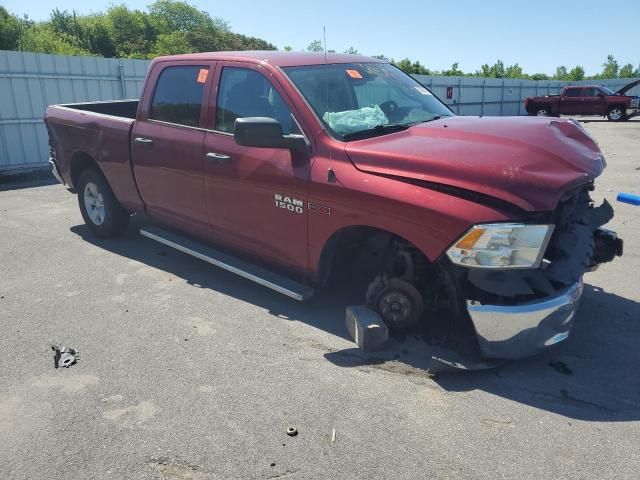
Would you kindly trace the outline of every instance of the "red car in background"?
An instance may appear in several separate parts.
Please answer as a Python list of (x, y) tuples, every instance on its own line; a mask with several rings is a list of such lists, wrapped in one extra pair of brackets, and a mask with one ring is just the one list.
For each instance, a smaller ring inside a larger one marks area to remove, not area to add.
[(640, 113), (639, 103), (640, 97), (636, 96), (628, 96), (624, 94), (640, 83), (640, 79), (632, 82), (615, 92), (604, 86), (591, 85), (571, 86), (566, 86), (560, 95), (548, 95), (525, 98), (525, 108), (528, 114), (540, 116), (579, 115), (592, 115), (605, 116), (612, 121), (619, 121), (626, 120)]

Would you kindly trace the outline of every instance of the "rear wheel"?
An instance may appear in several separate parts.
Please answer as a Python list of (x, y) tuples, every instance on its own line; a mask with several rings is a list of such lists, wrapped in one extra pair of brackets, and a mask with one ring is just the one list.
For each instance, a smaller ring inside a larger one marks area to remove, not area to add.
[(548, 107), (544, 106), (541, 106), (536, 109), (536, 116), (546, 117), (551, 115)]
[(123, 232), (127, 227), (129, 220), (129, 214), (119, 203), (107, 182), (101, 173), (94, 169), (88, 169), (81, 173), (77, 186), (79, 207), (85, 222), (95, 235), (102, 237), (113, 237)]
[(614, 106), (608, 110), (607, 115), (608, 120), (613, 121), (621, 121), (626, 119), (625, 111), (621, 108), (623, 107)]

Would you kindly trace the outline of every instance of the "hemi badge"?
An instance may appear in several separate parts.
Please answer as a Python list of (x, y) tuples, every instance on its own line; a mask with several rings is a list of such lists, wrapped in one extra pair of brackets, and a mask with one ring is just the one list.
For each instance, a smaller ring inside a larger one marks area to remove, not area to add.
[(315, 212), (327, 215), (331, 215), (331, 208), (327, 206), (315, 204), (314, 204), (310, 202), (308, 204), (308, 208), (310, 212)]

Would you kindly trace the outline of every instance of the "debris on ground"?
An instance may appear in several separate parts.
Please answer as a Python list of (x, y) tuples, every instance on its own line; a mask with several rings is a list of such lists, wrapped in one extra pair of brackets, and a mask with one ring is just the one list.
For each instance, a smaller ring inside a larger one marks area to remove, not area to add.
[(74, 364), (79, 360), (79, 356), (78, 351), (72, 348), (61, 345), (51, 345), (52, 350), (55, 352), (54, 357), (54, 364), (55, 368), (67, 368)]
[(452, 350), (442, 348), (438, 348), (438, 351), (432, 355), (430, 364), (428, 370), (429, 375), (433, 376), (439, 373), (448, 372), (472, 371), (493, 369), (503, 364), (500, 360), (478, 359), (464, 356)]
[(347, 306), (346, 313), (345, 323), (350, 335), (361, 350), (365, 352), (379, 350), (383, 348), (387, 345), (389, 333), (388, 328), (384, 322), (376, 312), (363, 305), (358, 306)]
[(562, 361), (552, 361), (547, 364), (551, 367), (554, 368), (557, 372), (565, 375), (569, 375), (573, 374), (573, 370), (572, 370)]
[(296, 427), (291, 426), (287, 428), (287, 435), (291, 436), (295, 436), (298, 435), (298, 431)]
[(336, 438), (336, 429), (333, 429), (332, 432), (331, 442), (335, 442)]

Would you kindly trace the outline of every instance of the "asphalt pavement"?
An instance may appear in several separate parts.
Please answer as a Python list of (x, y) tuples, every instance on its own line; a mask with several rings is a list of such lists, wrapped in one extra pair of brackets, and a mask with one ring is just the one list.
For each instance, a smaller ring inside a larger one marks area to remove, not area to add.
[[(16, 184), (0, 187), (0, 417), (0, 478), (192, 479), (501, 478), (557, 478), (636, 479), (640, 470), (640, 347), (640, 208), (614, 202), (617, 191), (640, 192), (640, 120), (617, 123), (595, 120), (583, 123), (603, 148), (609, 167), (597, 183), (596, 199), (608, 198), (617, 211), (609, 226), (625, 238), (625, 256), (586, 276), (586, 290), (570, 340), (540, 356), (486, 371), (428, 377), (429, 346), (417, 338), (394, 339), (386, 351), (363, 357), (347, 335), (340, 295), (325, 291), (307, 303), (299, 303), (138, 235), (134, 223), (123, 238), (105, 241), (94, 238), (82, 222), (75, 197), (59, 185)], [(60, 343), (79, 349), (81, 361), (68, 369), (54, 369), (51, 345)], [(287, 436), (288, 426), (297, 427), (298, 436)]]

